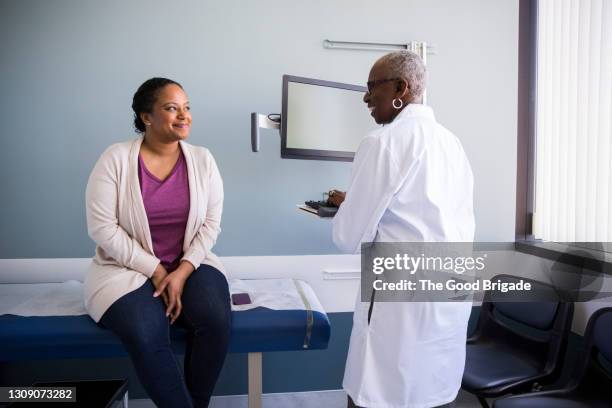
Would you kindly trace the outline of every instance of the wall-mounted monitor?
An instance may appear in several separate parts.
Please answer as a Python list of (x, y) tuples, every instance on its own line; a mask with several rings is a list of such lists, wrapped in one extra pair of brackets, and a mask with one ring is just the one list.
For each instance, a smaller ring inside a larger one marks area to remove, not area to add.
[(362, 98), (367, 89), (362, 86), (284, 75), (283, 86), (281, 136), (281, 158), (321, 160), (352, 161), (359, 144), (366, 134), (377, 127)]

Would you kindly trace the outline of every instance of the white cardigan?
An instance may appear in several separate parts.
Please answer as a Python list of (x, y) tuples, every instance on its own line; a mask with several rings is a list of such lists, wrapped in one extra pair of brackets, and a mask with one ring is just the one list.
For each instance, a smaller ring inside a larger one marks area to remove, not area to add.
[[(97, 243), (96, 252), (84, 282), (84, 295), (85, 307), (93, 319), (98, 322), (106, 310), (120, 297), (140, 287), (151, 277), (160, 261), (154, 254), (148, 221), (140, 189), (138, 171), (138, 157), (143, 138), (112, 145), (101, 155), (89, 178), (86, 191), (86, 206), (88, 234)], [(190, 196), (190, 207), (183, 245), (183, 259), (189, 262), (196, 268), (201, 264), (209, 264), (225, 274), (224, 268), (217, 256), (210, 251), (219, 235), (224, 193), (222, 180), (214, 159), (206, 148), (191, 145), (181, 141), (180, 146), (186, 161)]]

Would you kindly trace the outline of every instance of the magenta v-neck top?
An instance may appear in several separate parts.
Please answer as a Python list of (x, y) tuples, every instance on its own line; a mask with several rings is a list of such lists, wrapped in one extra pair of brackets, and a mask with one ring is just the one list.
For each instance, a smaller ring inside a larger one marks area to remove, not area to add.
[(189, 187), (187, 169), (185, 159), (181, 150), (178, 160), (169, 176), (163, 181), (158, 178), (147, 169), (139, 154), (139, 181), (142, 195), (151, 235), (154, 253), (168, 272), (174, 271), (180, 262), (183, 244), (190, 206)]

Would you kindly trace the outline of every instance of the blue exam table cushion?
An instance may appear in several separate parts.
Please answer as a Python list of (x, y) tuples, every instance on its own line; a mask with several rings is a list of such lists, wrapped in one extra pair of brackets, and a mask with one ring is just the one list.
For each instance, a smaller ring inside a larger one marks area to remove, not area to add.
[[(114, 357), (127, 355), (118, 338), (111, 332), (97, 325), (88, 315), (68, 316), (38, 316), (28, 317), (12, 315), (0, 315), (0, 362), (24, 360), (98, 357)], [(274, 310), (261, 307), (249, 310), (232, 312), (232, 333), (230, 343), (230, 351), (239, 353), (315, 349), (326, 349), (330, 336), (330, 324), (326, 313), (312, 311), (310, 337), (307, 336), (308, 314), (307, 310)], [(172, 326), (171, 331), (172, 345), (178, 353), (184, 352), (185, 329)]]

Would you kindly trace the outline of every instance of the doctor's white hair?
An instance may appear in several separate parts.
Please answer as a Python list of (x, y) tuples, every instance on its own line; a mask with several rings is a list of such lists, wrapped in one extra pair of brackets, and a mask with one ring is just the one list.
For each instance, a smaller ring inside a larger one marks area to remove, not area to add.
[(378, 60), (376, 64), (382, 64), (388, 68), (392, 76), (407, 80), (409, 85), (410, 101), (418, 100), (424, 94), (426, 79), (426, 70), (423, 62), (420, 56), (413, 52), (406, 50), (401, 50), (384, 55)]

